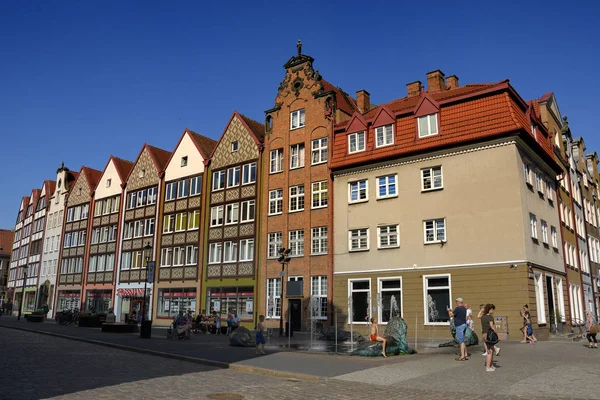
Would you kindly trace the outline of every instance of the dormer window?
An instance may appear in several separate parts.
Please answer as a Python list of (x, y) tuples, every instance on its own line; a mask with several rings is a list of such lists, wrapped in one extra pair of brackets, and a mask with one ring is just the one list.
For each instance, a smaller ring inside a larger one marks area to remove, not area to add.
[(302, 110), (298, 110), (291, 113), (290, 125), (290, 129), (295, 129), (300, 128), (305, 126), (305, 109), (300, 109)]
[(188, 165), (188, 156), (185, 156), (181, 157), (181, 167), (184, 167)]
[(239, 142), (237, 141), (233, 141), (231, 144), (231, 151), (233, 152), (237, 152), (239, 148)]
[(532, 134), (537, 140), (537, 131), (536, 126), (532, 124), (531, 127)]
[(110, 179), (107, 179), (106, 184), (106, 188), (110, 188), (111, 187), (112, 179), (108, 178)]
[(438, 134), (438, 128), (437, 117), (438, 113), (432, 114), (421, 117), (418, 118), (418, 122), (419, 136), (421, 138), (430, 136)]
[(358, 152), (364, 151), (366, 147), (366, 135), (365, 131), (349, 134), (348, 137), (348, 151), (350, 154)]
[(375, 128), (376, 140), (376, 147), (381, 147), (390, 145), (394, 144), (394, 134), (393, 123), (388, 125), (382, 126)]

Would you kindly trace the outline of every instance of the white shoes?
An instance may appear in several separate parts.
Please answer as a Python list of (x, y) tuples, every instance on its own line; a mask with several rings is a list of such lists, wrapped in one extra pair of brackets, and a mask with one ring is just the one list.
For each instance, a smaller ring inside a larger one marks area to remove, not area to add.
[(493, 372), (497, 369), (494, 367), (489, 367), (491, 368), (486, 368), (486, 372)]
[(496, 347), (495, 350), (495, 355), (498, 356), (501, 350), (500, 348)]
[(487, 356), (487, 352), (483, 352), (482, 355), (483, 356)]

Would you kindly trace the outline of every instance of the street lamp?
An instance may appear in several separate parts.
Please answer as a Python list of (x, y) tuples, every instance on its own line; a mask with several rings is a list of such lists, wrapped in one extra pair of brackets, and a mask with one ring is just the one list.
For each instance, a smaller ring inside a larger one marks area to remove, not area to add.
[[(286, 249), (281, 247), (278, 252), (279, 256), (278, 261), (282, 267), (280, 275), (281, 277), (281, 294), (280, 325), (280, 337), (282, 337), (284, 332), (283, 327), (283, 301), (284, 275), (285, 275), (284, 271), (285, 265), (289, 263), (292, 260), (289, 256), (291, 249)], [(292, 327), (288, 326), (288, 330)], [(288, 320), (288, 325), (290, 322)]]
[(140, 333), (140, 338), (145, 338), (150, 337), (147, 333), (145, 328), (146, 314), (147, 285), (148, 282), (151, 278), (153, 281), (153, 269), (154, 265), (150, 263), (151, 257), (151, 253), (152, 247), (149, 241), (146, 246), (145, 245), (143, 249), (146, 256), (146, 278), (144, 284), (144, 294), (142, 306), (142, 315)]
[(17, 320), (21, 319), (22, 312), (24, 304), (24, 295), (27, 278), (28, 265), (25, 265), (21, 268), (23, 268), (23, 275), (24, 273), (23, 280), (22, 295), (21, 299), (21, 303), (19, 307), (19, 311)]

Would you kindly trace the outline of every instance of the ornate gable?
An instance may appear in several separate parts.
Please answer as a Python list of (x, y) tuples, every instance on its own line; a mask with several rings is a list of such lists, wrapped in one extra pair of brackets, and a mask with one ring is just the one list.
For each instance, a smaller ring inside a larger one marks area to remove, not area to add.
[[(217, 169), (229, 165), (239, 164), (249, 160), (253, 160), (259, 158), (259, 150), (251, 134), (242, 123), (237, 115), (234, 115), (231, 120), (221, 138), (212, 156), (212, 168)], [(238, 141), (238, 150), (232, 153), (232, 143)]]
[(72, 189), (70, 190), (67, 202), (67, 206), (69, 207), (81, 204), (89, 203), (91, 199), (91, 192), (88, 181), (87, 174), (82, 171), (79, 176)]
[(130, 191), (159, 184), (160, 179), (156, 167), (150, 155), (147, 147), (145, 147), (138, 158), (129, 176), (127, 183), (127, 190)]

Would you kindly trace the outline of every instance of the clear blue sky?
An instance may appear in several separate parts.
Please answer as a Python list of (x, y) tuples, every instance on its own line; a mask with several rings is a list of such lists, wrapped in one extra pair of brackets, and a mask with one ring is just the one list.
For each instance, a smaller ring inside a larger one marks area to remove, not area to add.
[(518, 1), (405, 2), (363, 1), (240, 2), (170, 1), (5, 1), (0, 2), (0, 228), (13, 228), (21, 197), (54, 176), (62, 160), (74, 171), (83, 165), (102, 170), (110, 154), (133, 161), (144, 142), (172, 151), (185, 126), (217, 140), (234, 109), (262, 122), (265, 110), (271, 108), (284, 72), (282, 66), (296, 51), (296, 40), (303, 40), (303, 52), (315, 58), (315, 66), (326, 79), (353, 95), (359, 89), (369, 90), (372, 102), (378, 104), (406, 95), (406, 83), (425, 79), (425, 72), (440, 68), (446, 75), (457, 74), (461, 84), (498, 81), (507, 78), (526, 100), (539, 97), (550, 90), (556, 93), (562, 113), (568, 115), (575, 136), (585, 136), (588, 151), (600, 151), (597, 128), (600, 52), (598, 28), (600, 8), (597, 2)]

